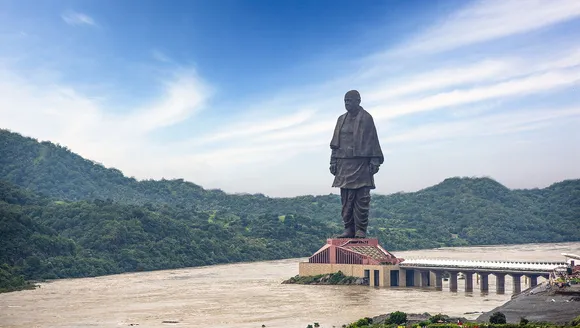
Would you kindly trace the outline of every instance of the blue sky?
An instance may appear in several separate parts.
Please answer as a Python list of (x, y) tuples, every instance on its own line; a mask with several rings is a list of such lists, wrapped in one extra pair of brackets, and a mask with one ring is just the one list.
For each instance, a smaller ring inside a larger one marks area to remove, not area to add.
[(580, 2), (573, 0), (407, 1), (268, 1), (262, 0), (170, 1), (1, 1), (0, 13), (0, 127), (64, 145), (83, 156), (140, 179), (184, 178), (208, 188), (220, 188), (228, 192), (262, 193), (273, 196), (337, 193), (328, 169), (330, 139), (337, 117), (344, 112), (343, 94), (350, 89), (359, 89), (363, 106), (374, 116), (386, 160), (376, 178), (377, 193), (419, 190), (451, 176), (489, 176), (512, 188), (543, 187), (566, 178), (580, 178)]

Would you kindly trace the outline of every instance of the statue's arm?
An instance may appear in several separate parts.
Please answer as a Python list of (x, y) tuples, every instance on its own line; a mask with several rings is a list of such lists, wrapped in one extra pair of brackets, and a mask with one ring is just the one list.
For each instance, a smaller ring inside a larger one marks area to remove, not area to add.
[(332, 175), (336, 175), (337, 171), (337, 166), (336, 151), (337, 150), (333, 149), (331, 151), (330, 163), (330, 167), (329, 169)]
[(371, 157), (369, 163), (369, 169), (372, 175), (376, 174), (379, 170), (380, 164), (380, 159), (377, 157)]

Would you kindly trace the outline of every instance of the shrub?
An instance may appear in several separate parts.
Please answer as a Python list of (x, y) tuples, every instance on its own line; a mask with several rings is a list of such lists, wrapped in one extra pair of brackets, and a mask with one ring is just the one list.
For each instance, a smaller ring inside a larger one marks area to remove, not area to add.
[(529, 322), (529, 320), (524, 317), (521, 317), (520, 320), (520, 325), (527, 325)]
[(372, 323), (372, 318), (366, 317), (360, 319), (354, 323), (351, 324), (346, 327), (351, 328), (365, 327), (370, 326)]
[(332, 274), (328, 282), (330, 284), (336, 285), (337, 284), (346, 277), (341, 271), (335, 272), (337, 273)]
[(392, 312), (389, 316), (388, 320), (387, 321), (388, 324), (401, 324), (406, 323), (407, 319), (407, 314), (403, 312), (397, 311), (396, 312)]
[(570, 323), (571, 326), (575, 326), (580, 325), (580, 316), (577, 316), (577, 317), (573, 319)]
[(440, 313), (429, 318), (429, 321), (432, 323), (438, 323), (438, 321), (447, 322), (447, 316), (444, 315)]
[(506, 315), (501, 312), (496, 312), (494, 313), (493, 313), (489, 320), (490, 323), (495, 324), (505, 324), (506, 322)]

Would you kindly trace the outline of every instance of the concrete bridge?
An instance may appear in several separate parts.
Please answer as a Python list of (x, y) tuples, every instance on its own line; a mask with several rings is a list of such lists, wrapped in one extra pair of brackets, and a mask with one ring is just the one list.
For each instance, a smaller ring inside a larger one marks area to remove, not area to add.
[(488, 292), (489, 288), (489, 274), (494, 275), (496, 279), (496, 291), (499, 295), (505, 292), (505, 278), (507, 274), (513, 278), (513, 292), (517, 293), (521, 292), (521, 278), (523, 276), (529, 279), (530, 287), (538, 285), (538, 278), (543, 277), (549, 279), (550, 273), (557, 268), (566, 268), (567, 262), (539, 262), (493, 261), (454, 260), (432, 259), (406, 259), (399, 264), (401, 270), (405, 271), (405, 286), (419, 286), (424, 287), (433, 286), (437, 289), (442, 289), (443, 281), (443, 276), (446, 272), (449, 276), (449, 287), (451, 291), (457, 291), (458, 287), (458, 276), (461, 272), (465, 280), (465, 292), (473, 292), (473, 275), (477, 275), (480, 291), (484, 292)]
[[(368, 281), (370, 286), (381, 287), (434, 287), (442, 290), (444, 276), (449, 279), (449, 290), (458, 291), (458, 277), (465, 278), (465, 292), (473, 292), (474, 286), (474, 277), (482, 292), (489, 292), (489, 275), (495, 276), (496, 293), (505, 293), (506, 283), (505, 279), (508, 274), (512, 278), (514, 294), (521, 292), (522, 278), (524, 276), (524, 285), (531, 287), (537, 285), (540, 277), (549, 278), (551, 273), (558, 268), (566, 269), (568, 262), (493, 261), (430, 259), (410, 259), (398, 258), (380, 246), (377, 238), (353, 239), (334, 239), (330, 238), (325, 245), (308, 258), (308, 262), (300, 262), (299, 267), (299, 276), (309, 276), (332, 273), (340, 271), (346, 275), (364, 278)], [(565, 254), (569, 257), (576, 255)]]

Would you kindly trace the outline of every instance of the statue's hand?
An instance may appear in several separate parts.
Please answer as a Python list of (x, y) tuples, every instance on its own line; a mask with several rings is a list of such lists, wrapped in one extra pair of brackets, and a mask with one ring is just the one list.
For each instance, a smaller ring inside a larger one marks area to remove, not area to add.
[(370, 163), (369, 166), (369, 170), (371, 174), (372, 175), (376, 174), (379, 170), (379, 165), (377, 165)]
[(337, 171), (337, 165), (336, 163), (332, 163), (331, 165), (330, 163), (330, 172), (332, 175), (336, 175)]

